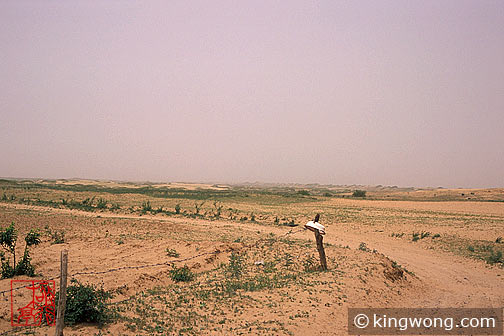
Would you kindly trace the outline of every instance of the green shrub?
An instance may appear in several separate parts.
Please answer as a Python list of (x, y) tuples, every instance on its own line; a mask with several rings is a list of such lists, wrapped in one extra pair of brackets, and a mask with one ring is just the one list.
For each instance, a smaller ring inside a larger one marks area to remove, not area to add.
[(102, 198), (99, 198), (96, 206), (97, 209), (106, 209), (107, 207), (107, 205), (108, 201)]
[(365, 242), (361, 242), (358, 248), (360, 250), (367, 252), (371, 251), (370, 250), (367, 246)]
[(167, 248), (166, 247), (166, 252), (169, 257), (175, 257), (175, 258), (180, 256), (180, 252), (179, 254), (175, 249)]
[(366, 191), (364, 190), (355, 190), (352, 195), (354, 197), (362, 197), (362, 198), (366, 197)]
[(150, 201), (145, 201), (142, 203), (142, 207), (141, 212), (144, 214), (148, 212), (151, 212), (152, 211), (152, 207), (150, 203)]
[(28, 247), (29, 246), (36, 245), (40, 244), (41, 240), (40, 239), (40, 234), (39, 232), (32, 229), (25, 237), (26, 246)]
[(1, 276), (3, 279), (10, 278), (14, 277), (15, 273), (15, 271), (14, 269), (7, 260), (3, 251), (0, 251), (1, 267)]
[(96, 197), (94, 196), (90, 198), (89, 197), (83, 200), (81, 205), (77, 206), (79, 205), (75, 204), (74, 207), (77, 207), (87, 211), (93, 211), (94, 207), (93, 206), (94, 201)]
[(20, 275), (35, 276), (35, 268), (30, 264), (31, 259), (29, 252), (29, 247), (31, 246), (40, 244), (40, 233), (36, 231), (32, 230), (25, 236), (25, 243), (26, 243), (22, 259), (16, 264), (16, 255), (17, 233), (13, 222), (8, 227), (4, 229), (0, 229), (0, 244), (6, 251), (12, 255), (13, 260), (12, 266), (10, 262), (10, 258), (7, 258), (4, 251), (1, 251), (0, 255), (1, 267), (1, 274), (2, 278), (10, 278), (16, 275)]
[(51, 244), (61, 244), (65, 242), (65, 232), (64, 230), (58, 231), (52, 231), (47, 224), (45, 228), (47, 236), (52, 240)]
[(185, 266), (178, 268), (174, 265), (172, 270), (170, 270), (170, 278), (176, 282), (188, 282), (193, 280), (195, 276), (195, 274), (191, 271), (187, 265), (183, 265)]
[[(112, 312), (107, 308), (107, 301), (113, 297), (112, 293), (101, 288), (97, 288), (91, 284), (83, 284), (73, 279), (70, 281), (71, 285), (67, 287), (67, 293), (65, 317), (65, 322), (69, 325), (74, 325), (80, 323), (94, 323), (102, 326), (112, 320)], [(59, 291), (56, 298), (57, 303), (59, 299)]]
[(231, 277), (236, 278), (240, 278), (242, 275), (244, 271), (244, 261), (243, 257), (238, 254), (234, 252), (232, 252), (229, 258), (229, 262), (227, 266), (226, 267), (226, 273)]
[(393, 233), (392, 232), (391, 237), (395, 237), (400, 238), (404, 236), (404, 232), (400, 233)]
[(8, 227), (0, 231), (0, 245), (12, 253), (15, 254), (15, 247), (17, 239), (17, 233), (14, 226), (14, 223), (10, 223), (12, 224)]
[(33, 265), (31, 265), (31, 257), (30, 257), (28, 249), (25, 249), (24, 253), (22, 258), (16, 266), (15, 270), (14, 271), (14, 275), (26, 275), (31, 277), (35, 276), (35, 270)]
[(283, 225), (291, 227), (293, 227), (298, 226), (295, 223), (294, 219), (289, 220), (291, 221), (285, 222), (284, 221)]
[(56, 231), (52, 233), (52, 238), (53, 240), (51, 244), (61, 244), (65, 242), (65, 231), (61, 230), (63, 231)]
[(309, 257), (303, 261), (303, 266), (304, 272), (309, 273), (317, 272), (321, 270), (320, 264), (317, 261), (317, 260), (310, 256), (311, 257)]
[(200, 203), (195, 202), (194, 207), (195, 207), (195, 211), (194, 213), (195, 215), (199, 215), (200, 211), (202, 207), (205, 203), (204, 201)]
[(489, 264), (491, 264), (504, 263), (502, 251), (496, 251), (492, 250), (489, 255), (485, 258), (485, 261)]
[(426, 232), (422, 231), (421, 233), (417, 232), (413, 232), (412, 235), (412, 241), (415, 242), (421, 239), (423, 239), (430, 236), (431, 234), (430, 232)]
[(175, 212), (176, 214), (180, 214), (181, 209), (181, 205), (180, 204), (176, 204), (175, 207)]

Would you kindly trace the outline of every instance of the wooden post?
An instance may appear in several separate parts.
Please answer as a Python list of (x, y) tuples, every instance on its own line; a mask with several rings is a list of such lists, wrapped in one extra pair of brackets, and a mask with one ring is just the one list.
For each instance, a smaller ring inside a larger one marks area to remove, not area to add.
[(319, 253), (319, 255), (321, 267), (322, 270), (327, 270), (327, 264), (325, 252), (323, 245), (323, 237), (316, 229), (315, 233), (315, 237), (317, 245), (317, 249)]
[(63, 336), (64, 320), (65, 311), (66, 307), (66, 300), (67, 278), (68, 254), (68, 250), (61, 250), (61, 260), (60, 283), (60, 292), (57, 310), (56, 328), (55, 332), (55, 336)]

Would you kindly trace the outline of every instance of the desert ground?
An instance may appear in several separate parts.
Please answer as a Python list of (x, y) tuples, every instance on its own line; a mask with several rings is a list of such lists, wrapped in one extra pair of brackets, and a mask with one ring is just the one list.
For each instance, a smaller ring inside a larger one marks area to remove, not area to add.
[[(32, 229), (41, 232), (42, 242), (30, 248), (31, 262), (36, 272), (34, 279), (56, 279), (60, 273), (60, 251), (69, 250), (68, 278), (102, 288), (113, 295), (106, 304), (111, 314), (110, 320), (101, 327), (91, 323), (66, 326), (66, 335), (346, 335), (348, 307), (504, 307), (504, 272), (502, 256), (504, 249), (504, 189), (478, 189), (406, 188), (375, 186), (353, 186), (246, 184), (236, 185), (177, 183), (142, 183), (76, 180), (0, 180), (0, 227), (5, 228), (13, 222), (18, 232), (17, 256), (23, 255), (24, 242), (21, 238)], [(1, 279), (0, 312), (0, 333), (16, 335), (53, 335), (55, 327), (11, 328), (10, 279)], [(321, 272), (313, 233), (301, 228), (318, 213), (326, 230), (324, 243), (328, 260), (328, 270)], [(182, 279), (174, 278), (175, 271), (188, 268), (191, 277)], [(25, 300), (23, 291), (15, 291), (14, 300)], [(365, 197), (353, 197), (354, 190), (366, 190)], [(13, 279), (28, 279), (25, 275)]]

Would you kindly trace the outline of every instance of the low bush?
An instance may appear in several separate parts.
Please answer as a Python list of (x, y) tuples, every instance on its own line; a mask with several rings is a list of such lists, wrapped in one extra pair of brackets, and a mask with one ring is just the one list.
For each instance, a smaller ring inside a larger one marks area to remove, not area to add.
[(61, 244), (65, 242), (65, 232), (64, 230), (56, 231), (52, 231), (47, 224), (45, 228), (47, 236), (52, 240), (51, 244)]
[(244, 258), (238, 254), (234, 252), (232, 252), (229, 258), (229, 263), (225, 267), (227, 275), (233, 278), (240, 278), (244, 271)]
[(166, 252), (169, 257), (174, 257), (176, 258), (180, 256), (180, 253), (174, 249), (168, 248), (166, 248)]
[(107, 207), (108, 201), (102, 198), (99, 198), (97, 202), (96, 208), (99, 209), (106, 209)]
[(16, 264), (16, 256), (17, 232), (13, 222), (11, 225), (4, 229), (0, 229), (0, 245), (11, 255), (13, 260), (12, 265), (9, 257), (6, 256), (4, 251), (0, 251), (1, 273), (2, 278), (11, 278), (17, 275), (35, 276), (35, 269), (31, 263), (31, 258), (29, 252), (29, 247), (31, 246), (40, 244), (40, 233), (36, 231), (32, 230), (25, 236), (25, 243), (26, 243), (22, 259)]
[(495, 264), (499, 263), (503, 264), (504, 263), (502, 251), (496, 251), (492, 250), (489, 255), (485, 258), (485, 261), (489, 264)]
[[(106, 291), (102, 288), (98, 288), (91, 284), (83, 284), (72, 278), (70, 286), (67, 287), (67, 293), (65, 317), (65, 322), (69, 325), (73, 325), (81, 323), (94, 323), (102, 326), (111, 321), (113, 316), (112, 311), (108, 308), (107, 303), (113, 296), (112, 292)], [(56, 303), (59, 299), (59, 291), (56, 297)]]
[(141, 206), (141, 213), (146, 214), (148, 212), (152, 212), (153, 209), (152, 208), (150, 201), (144, 201)]
[(188, 282), (193, 280), (195, 276), (195, 274), (191, 271), (187, 265), (183, 265), (185, 266), (178, 268), (174, 266), (172, 270), (170, 270), (170, 278), (176, 282)]
[(355, 190), (352, 195), (354, 197), (362, 197), (362, 198), (366, 197), (366, 191), (364, 190)]
[(364, 242), (361, 242), (358, 248), (358, 249), (362, 251), (368, 252), (371, 250), (366, 246), (368, 245)]
[[(423, 232), (413, 232), (412, 235), (412, 241), (415, 242), (421, 239), (423, 239), (430, 236), (432, 234), (429, 232), (421, 231)], [(437, 237), (439, 237), (438, 235)]]

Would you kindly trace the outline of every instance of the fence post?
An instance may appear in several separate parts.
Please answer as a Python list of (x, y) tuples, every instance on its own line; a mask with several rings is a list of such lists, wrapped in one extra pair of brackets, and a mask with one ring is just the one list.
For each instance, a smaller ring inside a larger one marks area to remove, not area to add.
[(316, 214), (316, 215), (313, 221), (309, 221), (305, 226), (305, 228), (310, 230), (315, 233), (315, 238), (317, 246), (317, 249), (319, 253), (320, 264), (323, 271), (327, 270), (327, 264), (325, 252), (323, 245), (323, 234), (325, 234), (325, 228), (319, 222), (320, 214)]
[(60, 283), (60, 292), (57, 310), (57, 316), (56, 323), (55, 336), (63, 336), (64, 320), (65, 311), (66, 307), (66, 300), (67, 278), (68, 254), (68, 250), (61, 250), (61, 260)]
[(320, 262), (322, 270), (327, 270), (327, 264), (325, 252), (323, 245), (323, 237), (319, 232), (317, 229), (315, 232), (315, 237), (317, 245), (317, 249), (319, 253)]

